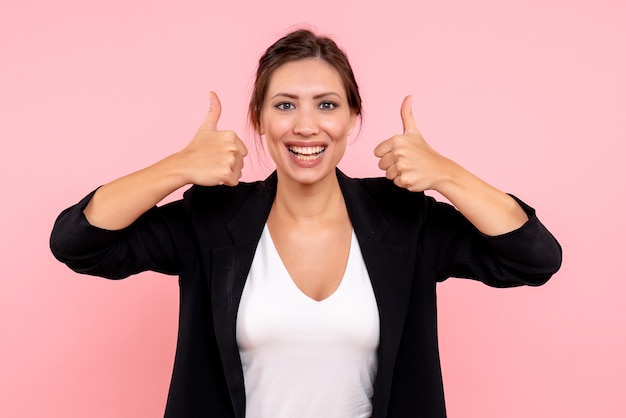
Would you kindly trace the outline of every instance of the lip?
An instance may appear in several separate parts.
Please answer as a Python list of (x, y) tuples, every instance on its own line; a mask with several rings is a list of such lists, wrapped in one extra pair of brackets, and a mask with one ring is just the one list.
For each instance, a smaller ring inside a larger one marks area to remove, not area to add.
[(310, 141), (286, 141), (284, 142), (286, 147), (293, 147), (291, 146), (300, 147), (314, 147), (319, 146), (324, 147), (328, 147), (328, 143), (324, 141), (318, 140), (314, 141), (312, 140)]

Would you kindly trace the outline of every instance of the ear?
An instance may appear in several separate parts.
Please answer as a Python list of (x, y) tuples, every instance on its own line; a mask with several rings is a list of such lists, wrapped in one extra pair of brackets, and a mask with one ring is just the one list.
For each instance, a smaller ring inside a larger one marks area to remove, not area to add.
[(355, 128), (357, 120), (361, 117), (354, 112), (351, 112), (350, 126), (348, 132), (348, 136), (351, 136)]
[(265, 129), (263, 125), (262, 116), (261, 112), (259, 112), (258, 115), (258, 126), (256, 130), (256, 132), (259, 136), (263, 136), (265, 133)]

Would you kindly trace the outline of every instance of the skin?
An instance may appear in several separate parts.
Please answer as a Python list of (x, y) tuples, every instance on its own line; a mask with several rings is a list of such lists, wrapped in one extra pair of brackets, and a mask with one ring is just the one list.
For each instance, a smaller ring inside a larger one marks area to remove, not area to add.
[[(330, 296), (339, 286), (348, 258), (352, 228), (334, 170), (345, 151), (347, 138), (354, 128), (357, 117), (347, 104), (346, 91), (336, 70), (325, 62), (317, 59), (306, 59), (287, 63), (278, 68), (272, 76), (261, 112), (260, 132), (276, 165), (278, 180), (277, 194), (267, 222), (274, 243), (296, 286), (306, 295), (319, 302)], [(216, 94), (211, 91), (209, 112), (193, 139), (184, 149), (146, 168), (102, 186), (94, 195), (84, 212), (89, 222), (96, 227), (114, 230), (126, 227), (172, 192), (188, 184), (234, 186), (238, 184), (248, 150), (235, 132), (219, 130), (217, 126), (221, 112), (221, 104)], [(453, 161), (441, 155), (428, 145), (417, 128), (411, 109), (411, 97), (407, 95), (400, 108), (403, 131), (378, 144), (374, 151), (379, 160), (379, 167), (397, 186), (413, 191), (435, 190), (443, 195), (479, 230), (487, 235), (500, 235), (519, 228), (527, 219), (526, 214), (512, 198), (481, 180)], [(297, 158), (294, 152), (309, 155)]]
[[(348, 258), (352, 228), (335, 172), (335, 168), (343, 156), (346, 148), (347, 138), (355, 126), (356, 116), (349, 107), (345, 89), (337, 71), (324, 61), (316, 59), (306, 59), (288, 63), (277, 69), (271, 78), (260, 120), (260, 132), (276, 165), (278, 178), (277, 194), (267, 222), (270, 233), (283, 262), (295, 284), (304, 294), (317, 301), (327, 298), (335, 291), (341, 282)], [(312, 152), (323, 149), (321, 153), (297, 157), (292, 151)]]
[[(289, 188), (301, 188), (309, 191), (314, 188), (323, 189), (336, 182), (335, 168), (345, 153), (347, 138), (355, 127), (356, 115), (349, 107), (346, 92), (336, 70), (324, 61), (317, 59), (305, 59), (288, 63), (278, 68), (274, 73), (270, 81), (260, 118), (260, 132), (276, 165), (279, 179), (289, 183)], [(326, 150), (318, 157), (295, 158), (293, 152), (289, 152), (289, 146), (311, 147), (320, 146)]]

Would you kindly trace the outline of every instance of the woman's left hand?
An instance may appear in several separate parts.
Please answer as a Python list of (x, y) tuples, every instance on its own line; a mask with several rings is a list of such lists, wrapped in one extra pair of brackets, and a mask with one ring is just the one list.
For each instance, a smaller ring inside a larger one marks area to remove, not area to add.
[(401, 116), (403, 124), (403, 134), (394, 136), (379, 144), (374, 151), (376, 156), (380, 158), (379, 167), (386, 172), (386, 177), (391, 180), (398, 186), (416, 192), (431, 190), (437, 191), (450, 201), (478, 230), (487, 235), (500, 235), (520, 227), (528, 218), (526, 214), (513, 198), (483, 181), (453, 161), (439, 154), (427, 144), (418, 129), (413, 117), (411, 107), (411, 96), (406, 96), (401, 107)]
[(412, 96), (406, 96), (401, 106), (401, 117), (403, 125), (403, 134), (395, 135), (379, 144), (374, 150), (374, 154), (380, 158), (378, 167), (386, 172), (386, 177), (394, 182), (398, 186), (416, 192), (432, 189), (437, 191), (437, 185), (446, 178), (447, 174), (454, 164), (452, 161), (442, 156), (427, 144), (417, 127), (412, 112)]

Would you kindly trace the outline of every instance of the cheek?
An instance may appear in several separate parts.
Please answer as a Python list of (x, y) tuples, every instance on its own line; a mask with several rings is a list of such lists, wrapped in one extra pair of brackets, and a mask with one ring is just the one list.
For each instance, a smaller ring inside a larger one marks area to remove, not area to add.
[(325, 130), (330, 134), (337, 140), (345, 139), (350, 133), (352, 126), (349, 121), (343, 120), (330, 120), (326, 125)]
[(286, 123), (275, 120), (267, 120), (267, 118), (262, 126), (263, 130), (262, 142), (264, 142), (265, 146), (273, 160), (276, 161), (281, 152), (277, 151), (281, 148), (281, 139), (287, 135), (289, 129), (284, 125)]
[(271, 118), (267, 118), (261, 122), (261, 126), (263, 133), (267, 138), (269, 140), (278, 139), (287, 133), (290, 129), (290, 125), (287, 119), (283, 119)]

